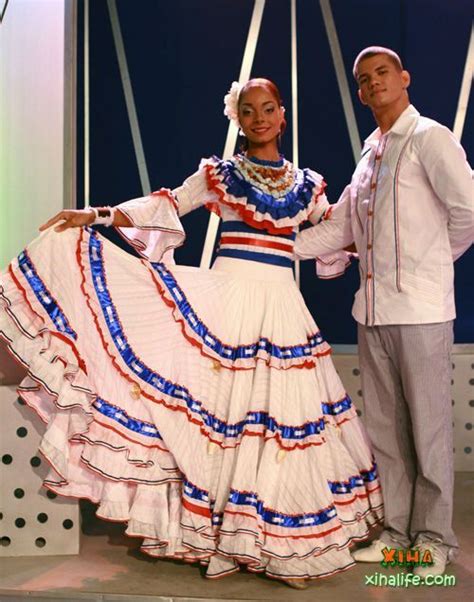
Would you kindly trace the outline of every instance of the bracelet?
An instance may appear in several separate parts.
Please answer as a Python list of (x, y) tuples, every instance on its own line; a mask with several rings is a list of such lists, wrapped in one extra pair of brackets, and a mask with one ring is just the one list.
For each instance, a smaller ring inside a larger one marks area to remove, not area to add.
[(108, 227), (112, 225), (114, 221), (115, 207), (101, 207), (103, 208), (90, 207), (95, 216), (94, 220), (91, 225), (102, 225)]

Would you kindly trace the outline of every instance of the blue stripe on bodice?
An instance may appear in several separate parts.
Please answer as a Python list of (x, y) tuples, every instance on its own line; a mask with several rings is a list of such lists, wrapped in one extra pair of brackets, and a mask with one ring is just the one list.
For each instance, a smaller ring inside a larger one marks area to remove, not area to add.
[[(238, 243), (226, 243), (225, 246), (219, 245), (217, 253), (217, 257), (228, 257), (269, 264), (277, 266), (291, 268), (294, 262), (288, 256), (285, 251), (259, 245), (255, 246), (255, 250), (246, 249), (242, 249)], [(251, 226), (242, 221), (231, 220), (225, 221), (221, 224), (221, 238), (227, 236), (247, 234), (247, 238), (255, 237), (263, 241), (265, 237), (272, 237), (268, 242), (280, 242), (293, 248), (293, 242), (296, 237), (296, 231), (289, 234), (281, 234), (277, 235), (271, 234), (265, 229), (258, 229)], [(247, 244), (242, 241), (242, 245)]]

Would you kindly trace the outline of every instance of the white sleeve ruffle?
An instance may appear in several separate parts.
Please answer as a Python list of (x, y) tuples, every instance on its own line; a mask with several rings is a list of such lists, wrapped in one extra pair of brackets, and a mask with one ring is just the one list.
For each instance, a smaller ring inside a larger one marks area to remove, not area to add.
[(117, 206), (117, 210), (124, 214), (132, 222), (132, 227), (117, 227), (118, 231), (127, 242), (143, 257), (152, 262), (161, 261), (165, 253), (182, 245), (185, 239), (185, 233), (182, 225), (178, 217), (178, 209), (176, 200), (171, 191), (167, 189), (162, 189), (145, 197), (138, 198), (127, 201)]
[(216, 195), (207, 188), (206, 177), (204, 169), (200, 168), (197, 172), (186, 179), (182, 185), (172, 191), (164, 188), (152, 193), (148, 196), (130, 200), (118, 205), (117, 209), (127, 217), (133, 225), (129, 227), (116, 227), (120, 234), (141, 256), (153, 262), (160, 261), (172, 261), (172, 250), (182, 245), (185, 239), (185, 232), (179, 218), (193, 210), (215, 200)]

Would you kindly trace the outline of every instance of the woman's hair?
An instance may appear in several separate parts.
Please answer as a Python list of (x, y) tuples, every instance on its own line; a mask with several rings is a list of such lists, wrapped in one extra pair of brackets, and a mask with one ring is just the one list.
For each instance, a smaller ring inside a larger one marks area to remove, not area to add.
[[(275, 99), (279, 107), (283, 107), (281, 95), (279, 90), (275, 83), (268, 79), (264, 78), (252, 78), (243, 86), (240, 92), (238, 102), (239, 107), (244, 94), (252, 87), (262, 87), (267, 89)], [(239, 146), (242, 152), (248, 150), (248, 141), (246, 137), (240, 134), (239, 135)], [(280, 132), (280, 136), (284, 134), (287, 124), (285, 118), (283, 119)]]

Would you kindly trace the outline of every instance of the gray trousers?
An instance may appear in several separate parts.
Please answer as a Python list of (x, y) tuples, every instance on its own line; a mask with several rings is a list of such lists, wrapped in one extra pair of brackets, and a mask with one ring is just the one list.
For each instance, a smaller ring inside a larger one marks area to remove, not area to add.
[(440, 541), (448, 547), (457, 547), (457, 541), (452, 529), (454, 471), (453, 464), (452, 409), (451, 397), (453, 321), (441, 323), (413, 325), (358, 326), (358, 343), (366, 426), (371, 439), (377, 464), (379, 469), (385, 508), (385, 527), (381, 537), (385, 543), (407, 548), (419, 537)]

